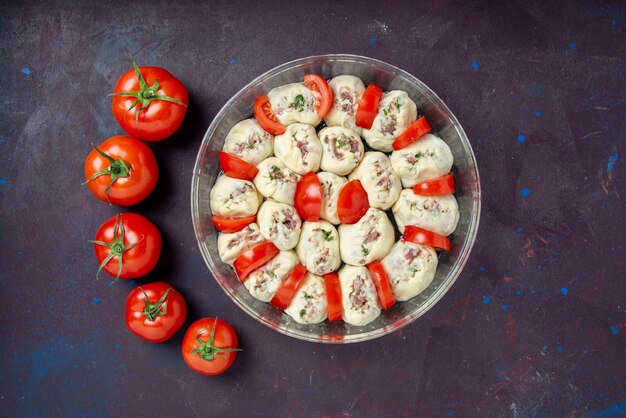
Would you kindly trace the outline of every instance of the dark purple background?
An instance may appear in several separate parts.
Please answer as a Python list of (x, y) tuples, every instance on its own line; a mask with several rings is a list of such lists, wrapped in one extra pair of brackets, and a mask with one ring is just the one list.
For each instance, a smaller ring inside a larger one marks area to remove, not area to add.
[[(88, 6), (35, 2), (0, 5), (0, 82), (1, 332), (0, 411), (7, 416), (403, 416), (612, 416), (626, 413), (624, 181), (625, 11), (625, 2), (486, 2), (482, 1), (382, 2), (289, 2), (290, 8), (240, 4), (128, 1), (116, 6), (104, 1)], [(387, 61), (417, 76), (439, 94), (461, 121), (474, 147), (482, 176), (483, 210), (476, 246), (467, 267), (449, 293), (423, 317), (400, 332), (374, 341), (346, 346), (324, 346), (294, 340), (267, 329), (239, 310), (211, 279), (199, 253), (192, 229), (189, 200), (193, 162), (203, 135), (216, 112), (243, 85), (274, 66), (298, 57), (332, 52), (361, 54)], [(144, 65), (161, 65), (175, 74), (189, 89), (192, 104), (182, 130), (165, 142), (152, 145), (162, 170), (157, 192), (133, 210), (148, 216), (161, 228), (166, 242), (160, 266), (146, 280), (167, 280), (184, 293), (190, 306), (189, 319), (217, 315), (235, 325), (244, 349), (233, 368), (221, 377), (205, 377), (188, 370), (179, 353), (183, 332), (166, 344), (152, 345), (132, 336), (123, 324), (125, 295), (137, 284), (94, 279), (97, 266), (89, 240), (101, 223), (121, 209), (97, 201), (81, 183), (84, 159), (93, 144), (122, 132), (111, 115), (109, 94), (118, 76), (130, 67), (126, 48)]]

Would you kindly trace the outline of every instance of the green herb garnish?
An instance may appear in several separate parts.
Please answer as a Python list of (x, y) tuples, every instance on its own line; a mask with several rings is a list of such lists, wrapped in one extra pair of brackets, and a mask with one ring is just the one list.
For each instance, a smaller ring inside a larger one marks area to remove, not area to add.
[(403, 103), (400, 103), (401, 96), (400, 98), (399, 96), (396, 100), (396, 103), (395, 103), (398, 110), (400, 110), (400, 108)]
[(409, 270), (414, 273), (418, 272), (418, 270), (414, 268), (411, 267)]
[(274, 165), (273, 165), (270, 170), (269, 177), (272, 181), (273, 180), (277, 179), (281, 172), (280, 168)]
[(323, 229), (322, 228), (322, 232), (326, 241), (332, 241), (334, 238), (332, 234), (332, 231), (327, 231)]
[(294, 107), (296, 111), (300, 112), (304, 111), (304, 109), (305, 99), (303, 95), (299, 94), (300, 95), (295, 96), (294, 101)]
[(387, 116), (388, 114), (388, 113), (387, 109), (383, 109), (384, 116)]
[(346, 147), (344, 146), (348, 145), (348, 141), (344, 139), (339, 139), (337, 142), (337, 146), (340, 147)]
[(421, 152), (417, 152), (415, 155), (415, 158), (418, 159), (424, 156), (424, 153), (420, 151)]
[(364, 246), (362, 246), (362, 249), (361, 247), (363, 254), (367, 255), (369, 253), (369, 249), (368, 249)]
[(273, 272), (269, 272), (268, 276), (272, 278), (275, 277), (275, 273)]
[(300, 317), (303, 317), (306, 313), (305, 309), (301, 309), (300, 313)]

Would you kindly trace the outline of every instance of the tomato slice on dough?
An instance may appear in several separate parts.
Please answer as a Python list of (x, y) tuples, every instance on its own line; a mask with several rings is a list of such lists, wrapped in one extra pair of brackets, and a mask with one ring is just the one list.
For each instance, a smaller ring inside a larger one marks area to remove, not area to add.
[(245, 251), (234, 260), (233, 266), (241, 282), (244, 282), (252, 272), (264, 265), (279, 253), (278, 249), (272, 242), (263, 242)]
[(286, 309), (289, 305), (296, 291), (298, 286), (306, 274), (307, 271), (303, 264), (298, 264), (291, 272), (271, 300), (271, 305), (279, 309)]
[(359, 180), (352, 180), (343, 186), (339, 193), (337, 207), (337, 212), (340, 222), (346, 224), (353, 224), (359, 221), (369, 208), (369, 203), (367, 193), (364, 189)]
[(309, 172), (300, 179), (297, 183), (294, 198), (294, 204), (297, 211), (302, 220), (309, 221), (318, 221), (320, 216), (322, 203), (322, 193), (321, 184), (315, 173)]
[(382, 89), (374, 84), (370, 84), (366, 89), (359, 103), (355, 117), (355, 121), (357, 126), (370, 130), (378, 111), (378, 107), (381, 95), (382, 95)]
[(263, 95), (256, 98), (254, 104), (254, 114), (257, 120), (263, 129), (270, 133), (270, 134), (277, 135), (284, 133), (286, 129), (284, 125), (277, 118), (272, 109), (271, 104), (267, 95)]
[(385, 271), (382, 265), (379, 261), (375, 261), (368, 265), (368, 269), (371, 277), (376, 287), (380, 303), (383, 309), (388, 309), (393, 306), (396, 302), (391, 289), (391, 286)]
[(314, 74), (309, 74), (304, 77), (304, 83), (312, 92), (312, 93), (315, 98), (315, 104), (316, 112), (320, 118), (324, 118), (331, 109), (333, 102), (333, 93), (327, 82), (321, 76)]
[(259, 170), (253, 165), (239, 158), (225, 152), (221, 150), (220, 155), (220, 166), (226, 175), (234, 178), (246, 180), (253, 180)]
[(342, 319), (342, 294), (338, 274), (334, 271), (333, 273), (324, 274), (324, 283), (326, 292), (328, 308), (328, 320), (332, 322)]
[(439, 178), (428, 180), (424, 182), (419, 183), (413, 186), (413, 190), (415, 194), (420, 195), (437, 195), (450, 194), (455, 192), (454, 179), (453, 173)]
[(427, 245), (448, 251), (450, 250), (450, 243), (448, 238), (443, 236), (419, 227), (411, 225), (407, 225), (404, 230), (404, 240), (418, 244)]
[(214, 215), (211, 219), (213, 223), (218, 230), (222, 232), (229, 233), (237, 232), (241, 230), (256, 220), (256, 215), (249, 216), (245, 217), (223, 217)]
[(394, 140), (393, 145), (394, 150), (399, 150), (409, 145), (431, 130), (431, 128), (429, 124), (424, 116), (419, 118), (412, 124), (401, 134)]

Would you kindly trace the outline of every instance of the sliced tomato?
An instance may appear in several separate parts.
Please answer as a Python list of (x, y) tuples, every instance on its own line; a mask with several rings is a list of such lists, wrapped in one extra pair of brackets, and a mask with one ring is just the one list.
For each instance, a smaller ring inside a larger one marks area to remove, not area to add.
[(301, 219), (307, 221), (315, 221), (319, 220), (322, 204), (322, 191), (321, 184), (315, 173), (309, 172), (300, 179), (297, 183), (294, 198), (294, 205)]
[(222, 232), (229, 233), (237, 232), (241, 230), (256, 220), (256, 215), (249, 216), (245, 217), (223, 217), (214, 215), (211, 219), (213, 223), (218, 230)]
[(344, 185), (341, 189), (339, 193), (337, 205), (337, 212), (340, 222), (346, 224), (353, 224), (359, 221), (369, 208), (369, 203), (367, 193), (359, 180), (352, 180)]
[(241, 282), (246, 280), (250, 273), (263, 266), (279, 253), (278, 249), (272, 242), (263, 242), (245, 251), (234, 260), (233, 266)]
[(448, 251), (450, 250), (450, 242), (448, 238), (417, 226), (407, 225), (404, 230), (404, 240), (418, 244), (427, 245)]
[(246, 180), (253, 180), (259, 170), (253, 165), (237, 157), (220, 150), (220, 166), (226, 175), (234, 178)]
[(420, 195), (437, 195), (450, 194), (455, 192), (454, 179), (453, 173), (448, 175), (434, 179), (428, 180), (424, 182), (419, 183), (413, 186), (413, 190), (415, 194)]
[(399, 150), (409, 145), (431, 130), (431, 128), (429, 124), (424, 116), (419, 118), (412, 124), (401, 134), (394, 140), (393, 145), (394, 150)]
[(396, 302), (391, 289), (391, 286), (385, 271), (382, 265), (379, 261), (375, 261), (367, 266), (371, 277), (376, 287), (380, 303), (383, 309), (388, 309), (393, 306)]
[(279, 309), (286, 309), (289, 305), (296, 291), (298, 286), (307, 273), (306, 267), (299, 263), (290, 273), (271, 300), (271, 305)]
[(304, 83), (312, 92), (315, 98), (315, 104), (316, 112), (320, 118), (324, 118), (331, 109), (333, 102), (333, 93), (325, 79), (315, 74), (309, 74), (304, 77)]
[(284, 133), (286, 129), (284, 125), (277, 118), (272, 109), (271, 104), (267, 95), (263, 95), (256, 98), (254, 104), (254, 114), (258, 122), (262, 128), (271, 134), (276, 135)]
[(382, 95), (382, 89), (374, 84), (370, 84), (366, 89), (359, 103), (355, 117), (356, 126), (362, 127), (366, 129), (370, 129), (378, 112), (378, 107), (381, 95)]
[(327, 300), (328, 310), (328, 320), (332, 322), (342, 319), (342, 294), (338, 274), (335, 272), (323, 275)]

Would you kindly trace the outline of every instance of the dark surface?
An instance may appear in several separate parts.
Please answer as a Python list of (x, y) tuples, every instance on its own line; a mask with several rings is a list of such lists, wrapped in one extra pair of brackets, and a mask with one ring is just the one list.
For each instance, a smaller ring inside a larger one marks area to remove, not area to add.
[[(1, 3), (0, 10), (0, 144), (1, 266), (0, 411), (4, 416), (403, 416), (612, 416), (626, 413), (624, 182), (625, 7), (623, 2), (522, 2), (518, 4), (437, 1), (404, 5), (328, 2), (321, 6), (291, 3), (290, 9), (243, 5), (134, 1), (119, 7), (96, 1), (94, 6)], [(483, 206), (481, 225), (473, 255), (457, 283), (435, 308), (402, 331), (374, 341), (347, 346), (323, 346), (294, 340), (267, 329), (239, 310), (210, 278), (195, 242), (190, 215), (189, 190), (196, 151), (213, 116), (233, 93), (261, 73), (292, 58), (331, 52), (362, 54), (387, 61), (417, 76), (438, 93), (455, 113), (472, 141), (482, 176)], [(124, 301), (133, 284), (94, 278), (97, 266), (89, 240), (101, 223), (121, 209), (97, 201), (82, 184), (83, 161), (91, 146), (122, 132), (111, 115), (109, 94), (118, 76), (130, 67), (126, 48), (144, 65), (163, 65), (187, 85), (192, 101), (183, 129), (167, 141), (153, 145), (162, 173), (157, 192), (132, 210), (146, 215), (161, 228), (166, 243), (159, 267), (146, 280), (168, 280), (184, 293), (190, 306), (190, 319), (217, 315), (235, 325), (244, 351), (228, 374), (211, 379), (188, 371), (179, 353), (183, 332), (161, 346), (146, 343), (131, 335), (122, 322)]]

